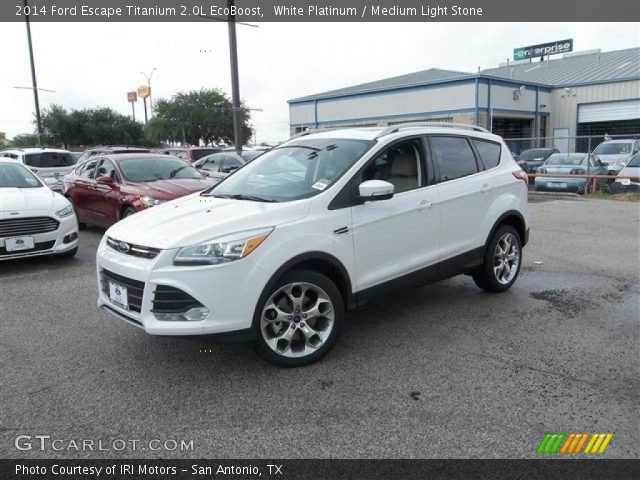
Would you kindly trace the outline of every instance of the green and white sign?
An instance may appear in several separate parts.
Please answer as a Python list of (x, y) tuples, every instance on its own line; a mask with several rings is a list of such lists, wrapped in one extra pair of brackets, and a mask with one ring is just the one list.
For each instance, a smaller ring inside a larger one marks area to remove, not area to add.
[(514, 60), (522, 60), (532, 58), (569, 52), (573, 51), (573, 39), (564, 40), (531, 46), (515, 48), (513, 55)]

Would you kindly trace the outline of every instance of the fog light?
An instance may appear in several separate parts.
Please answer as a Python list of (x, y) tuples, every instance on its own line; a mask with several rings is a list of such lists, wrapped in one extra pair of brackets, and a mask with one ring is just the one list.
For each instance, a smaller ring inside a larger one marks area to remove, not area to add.
[(67, 244), (72, 242), (78, 238), (78, 234), (75, 232), (72, 233), (68, 235), (63, 238), (63, 243)]
[(198, 321), (202, 320), (207, 317), (209, 313), (209, 309), (205, 307), (196, 307), (188, 310), (182, 314), (185, 320), (190, 321)]

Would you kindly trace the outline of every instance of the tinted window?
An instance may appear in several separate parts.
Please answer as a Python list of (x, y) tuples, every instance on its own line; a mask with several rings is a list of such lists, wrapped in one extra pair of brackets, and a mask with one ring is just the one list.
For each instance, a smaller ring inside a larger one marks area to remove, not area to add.
[(473, 141), (475, 146), (486, 169), (494, 168), (499, 164), (500, 160), (501, 150), (501, 146), (497, 143), (474, 139)]
[(41, 187), (42, 184), (33, 173), (21, 164), (15, 163), (2, 162), (0, 165), (0, 188), (32, 188)]
[(42, 152), (44, 153), (30, 154), (25, 155), (25, 164), (33, 167), (40, 168), (67, 167), (75, 164), (75, 157), (70, 153), (48, 152)]
[(395, 193), (399, 193), (417, 188), (422, 184), (421, 166), (420, 157), (420, 142), (417, 138), (413, 140), (402, 142), (393, 146), (377, 157), (363, 172), (363, 181), (376, 179), (386, 181), (393, 184)]
[(218, 148), (212, 148), (210, 149), (197, 149), (191, 150), (191, 157), (193, 160), (197, 160), (202, 158), (208, 155), (219, 152), (221, 150)]
[(94, 176), (95, 168), (99, 160), (98, 159), (94, 159), (94, 160), (87, 161), (85, 165), (81, 169), (81, 170), (78, 175), (81, 177), (86, 178), (94, 178)]
[(159, 180), (178, 179), (203, 179), (202, 175), (193, 167), (185, 162), (172, 157), (164, 156), (156, 156), (152, 157), (129, 158), (118, 161), (120, 169), (126, 180), (133, 182), (146, 182)]
[(95, 178), (106, 176), (116, 180), (117, 178), (115, 167), (113, 163), (107, 159), (103, 159), (95, 174)]
[(466, 138), (454, 137), (430, 137), (430, 140), (435, 159), (439, 167), (441, 181), (447, 181), (477, 173), (478, 170), (474, 154)]

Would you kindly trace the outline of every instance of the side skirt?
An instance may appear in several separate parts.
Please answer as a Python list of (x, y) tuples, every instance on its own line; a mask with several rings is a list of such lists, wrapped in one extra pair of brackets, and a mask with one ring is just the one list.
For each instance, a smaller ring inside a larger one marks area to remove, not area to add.
[(352, 294), (348, 304), (350, 308), (359, 307), (370, 301), (390, 296), (458, 275), (468, 273), (482, 265), (484, 255), (485, 247), (483, 246), (457, 256), (383, 283)]

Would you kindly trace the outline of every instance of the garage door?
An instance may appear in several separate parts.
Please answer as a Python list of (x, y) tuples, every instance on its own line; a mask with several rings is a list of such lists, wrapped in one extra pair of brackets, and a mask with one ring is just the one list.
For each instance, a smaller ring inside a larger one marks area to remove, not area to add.
[(578, 119), (578, 123), (586, 123), (640, 119), (640, 99), (630, 100), (609, 102), (590, 104), (583, 104), (579, 105)]

